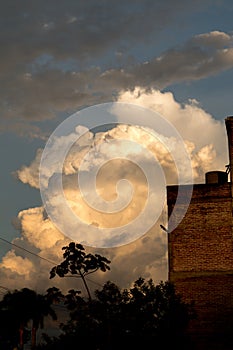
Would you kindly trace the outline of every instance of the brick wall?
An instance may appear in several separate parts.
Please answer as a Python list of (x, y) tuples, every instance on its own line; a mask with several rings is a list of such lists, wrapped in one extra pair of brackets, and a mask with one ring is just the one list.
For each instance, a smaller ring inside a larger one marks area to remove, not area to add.
[[(184, 217), (175, 230), (168, 234), (169, 268), (169, 279), (175, 284), (177, 292), (182, 295), (183, 300), (187, 302), (194, 301), (198, 318), (190, 323), (190, 332), (199, 339), (205, 338), (203, 345), (201, 341), (198, 342), (198, 349), (206, 349), (206, 339), (212, 340), (217, 350), (217, 343), (216, 337), (222, 340), (219, 349), (223, 349), (222, 345), (223, 339), (229, 339), (229, 330), (225, 327), (226, 316), (233, 315), (233, 249), (232, 226), (232, 214), (231, 183), (228, 182), (220, 185), (214, 184), (204, 184), (194, 185), (193, 189), (192, 198), (187, 211)], [(168, 186), (167, 191), (168, 214), (170, 215), (174, 207), (177, 193), (177, 186)], [(185, 196), (189, 187), (182, 185), (179, 189), (185, 204)], [(177, 212), (182, 208), (183, 204), (181, 200), (178, 206), (176, 205)]]
[[(191, 322), (189, 331), (196, 343), (196, 349), (222, 349), (233, 349), (233, 241), (232, 218), (233, 143), (233, 117), (227, 117), (226, 122), (229, 150), (229, 161), (231, 168), (230, 181), (222, 184), (202, 184), (194, 185), (190, 204), (184, 217), (178, 225), (168, 236), (169, 280), (174, 283), (177, 291), (186, 302), (194, 301), (197, 314), (197, 319)], [(179, 193), (181, 200), (176, 204), (178, 186), (167, 186), (167, 192), (168, 218), (173, 212), (171, 226), (175, 223), (187, 202), (188, 194), (192, 189), (190, 185), (179, 186)], [(175, 216), (173, 210), (175, 205)]]
[(202, 350), (216, 349), (220, 350), (233, 349), (233, 336), (232, 332), (233, 328), (233, 274), (222, 273), (220, 274), (205, 274), (196, 276), (179, 278), (175, 281), (176, 288), (183, 297), (186, 302), (190, 302), (195, 301), (195, 309), (197, 314), (197, 318), (191, 321), (189, 327), (189, 332), (193, 340), (196, 345), (195, 349)]
[[(232, 226), (231, 183), (226, 183), (222, 185), (207, 185), (209, 184), (194, 185), (192, 199), (189, 205), (188, 210), (182, 221), (178, 226), (169, 236), (169, 268), (170, 278), (173, 278), (174, 272), (185, 271), (206, 271), (233, 270), (233, 251)], [(167, 199), (170, 213), (174, 205), (177, 190), (176, 186), (169, 186), (167, 189)], [(181, 186), (180, 191), (185, 190), (185, 186)]]

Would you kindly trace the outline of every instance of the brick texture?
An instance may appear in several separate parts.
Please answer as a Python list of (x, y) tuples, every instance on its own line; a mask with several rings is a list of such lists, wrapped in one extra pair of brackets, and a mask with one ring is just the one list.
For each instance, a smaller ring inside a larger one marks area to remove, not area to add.
[[(176, 202), (178, 186), (167, 186), (167, 196), (168, 216), (171, 220), (169, 226), (175, 224), (188, 199), (188, 194), (192, 191), (191, 201), (183, 218), (176, 228), (168, 234), (169, 280), (174, 283), (177, 291), (186, 302), (194, 302), (197, 318), (191, 322), (189, 332), (194, 338), (196, 349), (233, 349), (233, 241), (232, 218), (232, 171), (229, 182), (212, 184), (214, 183), (199, 184), (192, 186), (179, 186), (179, 203)], [(233, 117), (227, 117), (226, 124), (228, 137), (230, 165), (233, 164)]]

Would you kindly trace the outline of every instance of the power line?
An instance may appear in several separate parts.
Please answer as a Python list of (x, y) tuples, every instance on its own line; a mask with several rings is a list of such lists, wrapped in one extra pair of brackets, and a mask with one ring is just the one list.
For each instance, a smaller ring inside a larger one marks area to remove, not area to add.
[[(0, 236), (0, 240), (4, 241), (6, 243), (24, 251), (45, 261), (53, 265), (57, 265), (60, 263), (55, 263), (55, 262), (44, 257), (23, 247), (9, 241), (8, 240), (1, 237)], [(102, 287), (102, 285), (98, 283), (87, 277), (86, 278), (87, 280), (101, 287)], [(70, 276), (64, 276), (67, 277), (75, 277), (77, 278), (79, 276), (72, 275)]]
[(40, 255), (33, 252), (16, 244), (9, 241), (1, 237), (0, 236), (0, 240), (4, 241), (4, 242), (16, 247), (30, 254), (35, 256), (52, 264), (56, 264), (54, 265), (58, 264), (48, 259), (41, 256)]

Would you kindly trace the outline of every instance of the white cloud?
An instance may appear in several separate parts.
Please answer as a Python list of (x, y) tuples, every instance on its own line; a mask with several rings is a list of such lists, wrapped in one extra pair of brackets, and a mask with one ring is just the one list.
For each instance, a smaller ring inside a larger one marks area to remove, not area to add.
[[(204, 174), (206, 171), (217, 170), (225, 170), (225, 165), (228, 164), (228, 155), (226, 133), (225, 126), (223, 122), (215, 120), (212, 116), (200, 107), (197, 102), (191, 100), (190, 103), (183, 105), (179, 104), (174, 98), (173, 94), (170, 92), (163, 93), (158, 90), (152, 90), (151, 92), (147, 92), (137, 87), (133, 92), (122, 92), (119, 97), (118, 102), (126, 102), (140, 105), (157, 112), (163, 117), (173, 124), (185, 142), (190, 152), (196, 177), (194, 178), (195, 182), (204, 182)], [(203, 130), (208, 130), (208, 132), (203, 132)]]
[(200, 34), (195, 36), (189, 41), (194, 45), (202, 46), (204, 45), (207, 47), (221, 49), (229, 45), (233, 45), (233, 40), (232, 35), (221, 31), (212, 31), (212, 32)]
[(6, 254), (2, 259), (2, 261), (0, 265), (1, 268), (8, 270), (12, 273), (17, 274), (24, 277), (26, 279), (24, 280), (29, 280), (31, 275), (32, 278), (32, 273), (33, 273), (37, 272), (32, 262), (28, 258), (19, 256), (20, 255), (16, 255), (14, 250), (10, 250)]
[(24, 166), (20, 169), (15, 172), (14, 175), (16, 175), (19, 180), (23, 183), (28, 184), (32, 187), (35, 188), (39, 189), (39, 165), (41, 160), (41, 156), (43, 151), (42, 149), (38, 149), (36, 153), (35, 158), (31, 163), (30, 166)]
[(44, 209), (41, 207), (35, 207), (37, 208), (32, 208), (24, 210), (19, 212), (18, 216), (18, 220), (20, 220), (21, 226), (21, 230), (23, 237), (35, 247), (41, 250), (50, 248), (54, 246), (58, 240), (64, 240), (64, 236), (56, 229), (52, 223), (44, 214)]
[[(110, 140), (118, 140), (126, 136), (131, 141), (144, 143), (150, 150), (156, 153), (158, 160), (161, 164), (166, 175), (166, 180), (170, 183), (176, 179), (173, 172), (174, 165), (170, 156), (165, 148), (155, 142), (154, 136), (145, 129), (135, 126), (118, 125), (114, 128), (97, 134), (87, 133), (80, 140), (80, 144), (75, 143), (68, 154), (64, 166), (64, 191), (72, 206), (83, 219), (90, 224), (100, 226), (124, 224), (128, 220), (133, 217), (140, 208), (136, 204), (143, 199), (146, 185), (143, 178), (134, 166), (118, 162), (109, 165), (108, 171), (104, 170), (98, 181), (99, 194), (102, 194), (105, 200), (114, 199), (116, 194), (116, 184), (117, 180), (128, 176), (136, 191), (135, 205), (122, 212), (119, 217), (113, 215), (108, 218), (102, 214), (94, 213), (92, 209), (83, 202), (78, 203), (77, 199), (81, 199), (78, 187), (75, 187), (77, 170), (80, 166), (83, 156), (93, 148), (93, 142), (97, 145), (97, 149), (102, 149), (102, 155), (90, 154), (86, 161), (83, 171), (91, 171), (92, 167), (102, 161), (108, 159)], [(215, 120), (199, 106), (197, 101), (190, 100), (186, 105), (180, 105), (171, 93), (163, 93), (157, 90), (147, 92), (137, 87), (133, 92), (122, 92), (119, 97), (119, 102), (133, 103), (155, 111), (159, 113), (176, 127), (184, 140), (191, 157), (196, 182), (203, 182), (205, 172), (212, 170), (224, 170), (227, 159), (227, 149), (225, 127), (222, 123)], [(97, 274), (98, 282), (110, 279), (122, 285), (127, 285), (140, 276), (147, 276), (159, 281), (167, 278), (167, 246), (166, 236), (159, 226), (160, 222), (166, 225), (166, 214), (164, 211), (155, 225), (145, 235), (129, 244), (114, 248), (92, 248), (86, 247), (87, 251), (98, 252), (111, 260), (111, 271), (106, 274)], [(19, 225), (21, 233), (20, 245), (34, 247), (40, 255), (50, 260), (58, 262), (62, 260), (62, 246), (66, 245), (70, 240), (59, 231), (45, 214), (43, 208), (38, 207), (21, 211), (18, 215)], [(43, 286), (54, 283), (65, 289), (78, 282), (57, 279), (53, 281), (48, 280), (50, 265), (45, 261), (27, 256), (26, 260), (14, 252), (10, 252), (2, 259), (2, 280), (11, 274), (25, 274), (32, 284), (36, 282), (38, 271), (43, 281)], [(40, 159), (40, 150), (30, 165), (21, 168), (18, 174), (20, 180), (34, 187), (38, 187), (38, 170)], [(133, 159), (138, 160), (143, 156), (138, 150), (135, 154), (136, 147), (131, 149), (121, 149), (128, 158), (130, 153)], [(54, 155), (66, 140), (64, 136), (62, 140), (57, 140), (54, 147)], [(76, 129), (76, 134), (67, 135), (74, 141), (80, 130)], [(49, 176), (53, 177), (53, 169), (48, 169)], [(58, 212), (57, 215), (65, 216), (65, 212)], [(88, 229), (81, 234), (89, 234)], [(89, 182), (84, 185), (88, 188)], [(209, 131), (203, 134), (203, 130)], [(22, 266), (18, 266), (20, 261)], [(92, 285), (95, 290), (96, 285)], [(177, 143), (173, 146), (178, 147)]]

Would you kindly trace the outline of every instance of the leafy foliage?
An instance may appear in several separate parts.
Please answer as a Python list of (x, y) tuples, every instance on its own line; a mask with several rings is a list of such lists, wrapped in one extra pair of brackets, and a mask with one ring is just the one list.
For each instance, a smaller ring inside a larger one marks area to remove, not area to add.
[[(45, 295), (39, 294), (29, 288), (25, 288), (11, 292), (10, 291), (6, 293), (0, 303), (0, 315), (4, 317), (6, 323), (6, 328), (2, 327), (0, 327), (0, 338), (2, 338), (2, 343), (4, 343), (6, 329), (11, 330), (11, 334), (13, 341), (8, 342), (11, 350), (13, 346), (18, 345), (21, 350), (24, 344), (28, 339), (29, 333), (27, 327), (30, 320), (32, 321), (31, 336), (32, 350), (36, 345), (36, 333), (39, 327), (44, 328), (44, 317), (49, 316), (54, 320), (57, 320), (57, 315), (51, 306), (54, 300), (58, 301), (62, 294), (57, 288), (54, 287), (49, 289)], [(11, 325), (8, 324), (8, 320), (11, 320)]]
[(68, 348), (72, 349), (72, 344), (77, 343), (84, 343), (86, 349), (98, 350), (123, 349), (129, 348), (136, 349), (155, 347), (161, 345), (176, 345), (179, 349), (188, 348), (192, 349), (186, 334), (186, 329), (190, 319), (194, 317), (192, 306), (183, 303), (181, 299), (175, 292), (174, 286), (170, 282), (165, 282), (155, 285), (151, 279), (146, 282), (144, 278), (139, 278), (130, 289), (125, 289), (121, 290), (117, 285), (110, 281), (106, 282), (101, 290), (95, 290), (95, 299), (86, 301), (80, 296), (78, 292), (71, 290), (66, 297), (68, 307), (70, 311), (70, 320), (61, 326), (63, 333), (59, 339), (47, 340), (47, 345), (46, 349), (57, 350)]
[(65, 252), (63, 254), (64, 261), (58, 265), (53, 267), (50, 272), (50, 279), (54, 278), (57, 274), (60, 277), (70, 276), (74, 276), (79, 277), (83, 280), (84, 285), (88, 293), (89, 299), (91, 299), (91, 295), (87, 284), (85, 278), (86, 275), (96, 272), (98, 270), (105, 272), (110, 269), (109, 264), (110, 264), (110, 260), (98, 254), (85, 253), (85, 249), (80, 243), (71, 242), (69, 245), (62, 248)]
[(104, 272), (111, 268), (107, 265), (111, 262), (108, 259), (98, 254), (86, 254), (83, 245), (76, 243), (72, 242), (67, 246), (66, 246), (61, 249), (66, 251), (63, 253), (64, 260), (62, 263), (52, 268), (50, 272), (50, 278), (55, 277), (56, 273), (59, 277), (63, 277), (69, 273), (73, 275), (80, 275), (84, 276), (94, 272), (100, 270)]
[[(98, 254), (87, 254), (82, 245), (71, 242), (68, 246), (64, 247), (63, 262), (50, 270), (50, 278), (71, 276), (81, 277), (90, 298), (83, 298), (80, 291), (72, 289), (68, 291), (67, 295), (63, 295), (58, 288), (53, 287), (48, 289), (45, 296), (27, 288), (6, 293), (0, 303), (0, 349), (10, 350), (17, 345), (22, 350), (27, 335), (31, 336), (31, 349), (44, 350), (56, 350), (73, 349), (80, 344), (84, 344), (86, 350), (106, 350), (154, 348), (161, 346), (167, 347), (172, 346), (181, 349), (192, 348), (186, 333), (189, 321), (195, 316), (192, 306), (184, 303), (180, 296), (176, 294), (175, 287), (169, 282), (161, 282), (156, 286), (152, 279), (146, 280), (140, 276), (129, 289), (121, 289), (113, 282), (107, 281), (100, 290), (95, 290), (93, 299), (91, 296), (84, 276), (99, 270), (105, 272), (110, 269), (108, 259)], [(56, 320), (57, 316), (52, 307), (53, 302), (64, 305), (69, 313), (69, 321), (60, 324), (61, 333), (59, 337), (50, 337), (44, 333), (44, 344), (36, 345), (36, 334), (39, 327), (43, 328), (44, 317), (49, 316)], [(30, 320), (32, 324), (31, 332), (26, 334), (25, 330)], [(5, 324), (1, 321), (4, 316)]]

